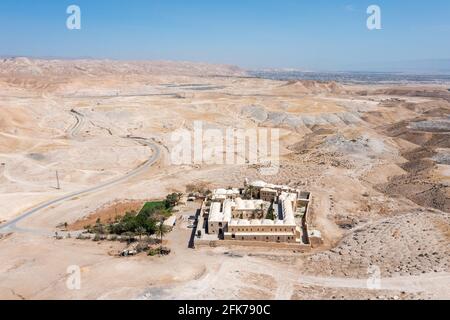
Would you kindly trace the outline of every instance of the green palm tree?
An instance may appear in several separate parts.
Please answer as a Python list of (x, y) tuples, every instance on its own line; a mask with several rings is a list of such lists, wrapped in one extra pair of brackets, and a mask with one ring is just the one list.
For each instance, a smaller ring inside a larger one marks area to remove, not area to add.
[(167, 234), (168, 231), (164, 224), (164, 220), (162, 219), (158, 225), (156, 231), (156, 235), (160, 237), (160, 252), (162, 252), (163, 237)]
[(146, 234), (146, 229), (143, 227), (138, 227), (136, 230), (136, 232), (139, 236), (140, 242), (142, 239), (142, 235)]

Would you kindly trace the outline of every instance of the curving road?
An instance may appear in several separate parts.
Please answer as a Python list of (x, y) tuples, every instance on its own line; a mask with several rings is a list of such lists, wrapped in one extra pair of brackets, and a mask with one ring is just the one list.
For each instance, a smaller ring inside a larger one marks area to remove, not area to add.
[(93, 187), (83, 190), (74, 192), (53, 200), (44, 203), (25, 212), (18, 217), (0, 226), (0, 233), (7, 233), (15, 231), (30, 231), (16, 227), (17, 223), (36, 213), (56, 204), (58, 204), (77, 196), (81, 196), (98, 191), (102, 190), (130, 179), (140, 174), (153, 165), (160, 157), (161, 153), (160, 149), (156, 143), (147, 139), (138, 137), (126, 137), (126, 139), (131, 139), (136, 141), (143, 145), (152, 148), (152, 156), (144, 163), (135, 169), (121, 177), (115, 178)]
[(69, 112), (71, 112), (71, 114), (75, 116), (76, 120), (76, 124), (69, 129), (69, 134), (71, 138), (75, 138), (79, 133), (81, 129), (84, 125), (85, 119), (84, 115), (80, 113), (73, 109)]

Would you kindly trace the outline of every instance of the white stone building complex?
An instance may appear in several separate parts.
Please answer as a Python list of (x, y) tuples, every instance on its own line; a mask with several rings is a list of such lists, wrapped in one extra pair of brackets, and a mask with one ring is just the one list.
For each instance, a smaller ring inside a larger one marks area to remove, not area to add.
[(246, 182), (245, 187), (240, 189), (217, 189), (213, 191), (210, 197), (205, 200), (202, 210), (197, 231), (197, 236), (204, 239), (219, 239), (229, 241), (243, 241), (300, 244), (304, 244), (305, 224), (309, 204), (311, 200), (311, 194), (286, 186), (269, 184), (262, 181), (256, 181), (250, 184)]

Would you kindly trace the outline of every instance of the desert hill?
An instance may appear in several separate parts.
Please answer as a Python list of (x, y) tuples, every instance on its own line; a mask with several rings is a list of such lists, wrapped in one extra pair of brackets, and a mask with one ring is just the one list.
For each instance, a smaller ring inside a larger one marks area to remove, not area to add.
[(280, 95), (296, 93), (297, 94), (319, 94), (323, 93), (340, 94), (346, 93), (346, 89), (340, 84), (334, 81), (330, 82), (325, 82), (309, 80), (301, 80), (297, 81), (290, 81), (282, 85), (274, 90), (275, 93)]
[(39, 77), (47, 75), (52, 76), (83, 76), (122, 75), (159, 75), (169, 73), (175, 75), (204, 76), (210, 76), (214, 75), (223, 76), (246, 76), (245, 71), (236, 66), (226, 65), (218, 65), (203, 63), (187, 62), (165, 61), (129, 61), (107, 60), (55, 60), (33, 59), (22, 57), (16, 58), (8, 58), (0, 61), (0, 76), (37, 76)]

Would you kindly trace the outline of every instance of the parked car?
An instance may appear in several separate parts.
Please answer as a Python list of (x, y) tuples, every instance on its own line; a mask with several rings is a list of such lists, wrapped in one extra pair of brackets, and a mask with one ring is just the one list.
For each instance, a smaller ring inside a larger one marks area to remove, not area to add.
[(137, 254), (137, 250), (125, 250), (121, 252), (121, 256), (125, 257), (129, 256), (133, 256)]

